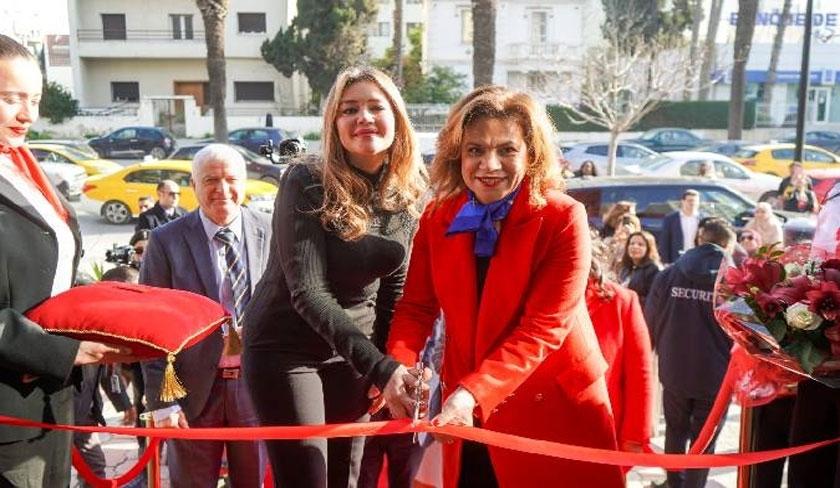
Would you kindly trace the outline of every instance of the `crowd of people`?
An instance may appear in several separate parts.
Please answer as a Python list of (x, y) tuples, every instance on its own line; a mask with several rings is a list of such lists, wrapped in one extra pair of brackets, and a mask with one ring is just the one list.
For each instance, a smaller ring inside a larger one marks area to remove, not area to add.
[[(157, 186), (157, 202), (145, 199), (133, 238), (134, 262), (107, 278), (199, 293), (222, 304), (231, 321), (177, 357), (174, 368), (190, 395), (173, 402), (160, 400), (164, 359), (122, 366), (134, 388), (132, 404), (124, 378), (102, 364), (124, 362), (129, 350), (48, 334), (21, 314), (73, 285), (82, 242), (72, 210), (46, 181), (23, 141), (37, 116), (42, 83), (36, 60), (17, 42), (0, 35), (0, 277), (0, 367), (0, 413), (42, 422), (72, 423), (74, 392), (78, 423), (102, 424), (98, 384), (125, 413), (125, 424), (134, 423), (145, 408), (157, 428), (236, 427), (345, 423), (424, 416), (437, 426), (463, 425), (580, 446), (642, 453), (650, 448), (657, 354), (666, 426), (665, 452), (682, 453), (704, 423), (726, 367), (731, 342), (713, 320), (711, 296), (719, 263), (781, 239), (780, 227), (769, 206), (761, 205), (738, 239), (728, 221), (701, 213), (699, 193), (686, 190), (678, 210), (666, 217), (658, 239), (643, 228), (633, 202), (617, 202), (603, 215), (604, 229), (591, 229), (584, 206), (566, 195), (546, 109), (526, 94), (495, 85), (475, 89), (454, 105), (438, 139), (436, 156), (427, 173), (399, 90), (386, 74), (372, 68), (350, 68), (340, 73), (324, 104), (322, 154), (298, 159), (284, 174), (272, 218), (242, 206), (246, 173), (243, 156), (227, 144), (209, 144), (194, 156), (191, 181), (199, 207), (190, 213), (178, 206), (180, 186), (166, 179)], [(426, 445), (409, 434), (385, 437), (255, 441), (166, 441), (171, 486), (215, 487), (224, 458), (232, 486), (260, 486), (269, 467), (277, 487), (377, 486), (383, 456), (388, 460), (390, 487), (411, 486)], [(626, 468), (539, 456), (441, 436), (443, 487), (623, 486)], [(70, 433), (0, 425), (0, 486), (67, 486), (70, 474)], [(707, 470), (668, 473), (668, 487), (703, 487)], [(101, 459), (90, 436), (76, 436), (90, 459)], [(800, 202), (801, 178), (791, 177), (791, 195)], [(594, 164), (583, 164), (577, 176), (598, 176)]]

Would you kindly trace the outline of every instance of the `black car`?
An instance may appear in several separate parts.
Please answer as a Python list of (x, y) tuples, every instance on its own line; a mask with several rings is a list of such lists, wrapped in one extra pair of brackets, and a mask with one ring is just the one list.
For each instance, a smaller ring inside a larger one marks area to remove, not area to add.
[(710, 144), (712, 141), (700, 137), (687, 129), (675, 128), (659, 128), (649, 130), (642, 134), (639, 138), (628, 140), (622, 142), (627, 142), (639, 144), (657, 152), (678, 151), (690, 150), (698, 147)]
[[(723, 217), (739, 230), (752, 217), (756, 204), (742, 195), (713, 180), (702, 178), (672, 178), (628, 176), (624, 177), (603, 177), (588, 179), (575, 179), (567, 180), (567, 193), (585, 205), (590, 225), (600, 230), (603, 226), (602, 217), (613, 204), (622, 200), (636, 202), (636, 213), (640, 219), (644, 228), (657, 236), (661, 231), (663, 218), (668, 214), (678, 209), (682, 195), (687, 189), (694, 189), (700, 193), (700, 209), (705, 214)], [(783, 212), (777, 212), (780, 219), (784, 222), (789, 217)]]
[(163, 159), (174, 151), (176, 147), (175, 139), (167, 129), (155, 127), (124, 127), (116, 130), (105, 136), (89, 140), (88, 144), (103, 158), (119, 156), (141, 156), (150, 155), (157, 159)]
[(289, 133), (279, 128), (271, 127), (255, 127), (251, 128), (242, 128), (231, 131), (228, 135), (228, 141), (232, 144), (244, 147), (255, 153), (260, 153), (260, 146), (271, 144), (274, 149), (278, 148), (279, 143), (292, 136)]
[[(286, 164), (272, 164), (267, 157), (255, 153), (243, 147), (239, 146), (233, 145), (242, 155), (246, 162), (247, 171), (249, 179), (255, 179), (278, 185), (281, 177), (287, 166)], [(181, 147), (169, 157), (169, 159), (180, 160), (192, 160), (197, 152), (210, 143), (197, 143)]]

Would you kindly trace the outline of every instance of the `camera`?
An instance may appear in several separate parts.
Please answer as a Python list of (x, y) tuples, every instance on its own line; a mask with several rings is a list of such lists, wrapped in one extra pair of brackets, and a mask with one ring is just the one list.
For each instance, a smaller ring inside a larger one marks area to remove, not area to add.
[(130, 245), (121, 245), (113, 244), (111, 249), (106, 251), (105, 256), (106, 262), (122, 265), (135, 265), (132, 259), (135, 253), (134, 247)]
[(259, 147), (260, 154), (266, 157), (274, 164), (288, 163), (288, 160), (306, 151), (306, 146), (302, 140), (295, 138), (290, 138), (282, 141), (277, 145), (276, 149), (270, 142)]

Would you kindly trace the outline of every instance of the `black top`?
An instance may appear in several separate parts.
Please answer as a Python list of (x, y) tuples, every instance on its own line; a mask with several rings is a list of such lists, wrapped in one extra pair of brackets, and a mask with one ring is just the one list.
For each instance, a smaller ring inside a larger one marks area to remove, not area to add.
[(475, 256), (476, 264), (477, 293), (479, 304), (480, 304), (483, 292), (484, 284), (486, 280), (487, 273), (489, 269), (491, 257), (479, 256)]
[(186, 210), (181, 207), (175, 207), (174, 211), (172, 215), (168, 215), (163, 207), (158, 202), (153, 207), (139, 215), (135, 227), (135, 232), (143, 229), (147, 229), (151, 230), (163, 225), (186, 214)]
[(656, 263), (650, 260), (640, 265), (628, 268), (624, 266), (620, 271), (619, 277), (621, 284), (636, 292), (639, 298), (640, 304), (644, 309), (646, 298), (657, 275), (661, 270), (660, 266)]
[(395, 302), (401, 294), (406, 275), (410, 244), (418, 222), (408, 211), (392, 213), (379, 209), (373, 209), (374, 218), (367, 233), (355, 241), (344, 241), (335, 232), (325, 230), (319, 218), (324, 196), (317, 168), (311, 164), (296, 164), (284, 174), (275, 204), (271, 253), (265, 274), (259, 283), (245, 313), (244, 350), (278, 352), (292, 366), (345, 358), (362, 376), (367, 376), (382, 389), (399, 363), (380, 352), (386, 340)]

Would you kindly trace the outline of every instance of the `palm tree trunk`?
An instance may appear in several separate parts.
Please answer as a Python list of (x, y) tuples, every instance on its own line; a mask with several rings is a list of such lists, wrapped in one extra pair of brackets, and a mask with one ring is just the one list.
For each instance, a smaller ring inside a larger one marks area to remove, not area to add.
[(699, 100), (708, 100), (711, 87), (711, 73), (716, 54), (716, 38), (722, 12), (723, 0), (712, 0), (709, 19), (705, 41), (703, 62), (701, 67), (700, 80)]
[(395, 4), (393, 12), (393, 23), (394, 29), (393, 38), (394, 66), (393, 77), (395, 84), (399, 87), (403, 87), (403, 4), (403, 0), (394, 0)]
[(497, 5), (497, 0), (472, 0), (473, 30), (473, 67), (474, 87), (492, 84), (495, 61), (495, 48), (496, 32), (495, 25)]
[(792, 4), (792, 0), (785, 0), (783, 6), (781, 19), (777, 25), (771, 52), (770, 63), (768, 68), (767, 77), (764, 88), (763, 101), (769, 110), (771, 110), (772, 104), (772, 90), (777, 78), (777, 70), (785, 32), (787, 23), (786, 20), (790, 15)]
[(755, 24), (758, 0), (739, 0), (739, 8), (733, 54), (733, 66), (729, 108), (728, 135), (729, 140), (741, 139), (744, 114), (744, 103), (746, 80), (745, 71), (750, 52)]
[(209, 83), (209, 91), (210, 103), (213, 109), (214, 125), (214, 139), (219, 142), (228, 142), (228, 135), (225, 104), (226, 100), (226, 66), (224, 46), (224, 39), (225, 19), (228, 13), (229, 0), (196, 0), (204, 22), (207, 51), (207, 67)]
[[(697, 57), (700, 31), (700, 25), (703, 19), (703, 4), (702, 0), (692, 0), (691, 4), (692, 28), (692, 33), (690, 47), (690, 59), (694, 61)], [(691, 99), (691, 93), (695, 87), (687, 84), (683, 94), (683, 99), (687, 101)], [(691, 72), (697, 68), (692, 68), (687, 75), (689, 79), (693, 78)]]

